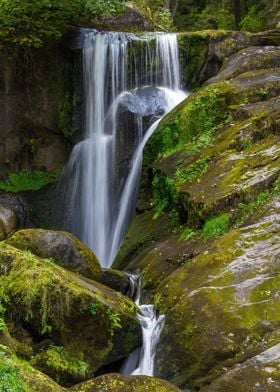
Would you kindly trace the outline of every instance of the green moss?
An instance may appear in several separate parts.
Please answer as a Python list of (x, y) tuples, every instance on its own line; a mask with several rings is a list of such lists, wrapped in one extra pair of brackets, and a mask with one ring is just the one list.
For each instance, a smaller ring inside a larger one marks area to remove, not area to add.
[(90, 368), (88, 363), (83, 360), (83, 355), (81, 354), (79, 355), (68, 352), (63, 346), (59, 346), (51, 345), (47, 350), (40, 353), (32, 359), (31, 363), (37, 367), (41, 370), (50, 374), (54, 377), (57, 382), (61, 382), (63, 378), (67, 379), (67, 378), (71, 377), (78, 380), (83, 379), (88, 375)]
[(221, 214), (206, 221), (203, 227), (203, 235), (205, 239), (208, 239), (218, 237), (222, 235), (228, 231), (229, 229), (230, 224), (229, 215), (227, 214)]
[(19, 368), (15, 364), (12, 356), (8, 355), (5, 351), (5, 347), (0, 345), (0, 388), (1, 392), (31, 392), (31, 390), (25, 383), (22, 376)]
[(208, 168), (208, 166), (209, 158), (207, 157), (196, 161), (193, 165), (191, 165), (185, 169), (177, 169), (175, 176), (175, 181), (180, 184), (182, 183), (191, 182), (196, 179), (197, 179), (203, 174), (207, 172)]
[(223, 84), (218, 85), (206, 87), (190, 97), (179, 105), (169, 114), (162, 120), (157, 131), (153, 134), (144, 151), (145, 163), (148, 164), (162, 157), (184, 148), (189, 143), (193, 143), (192, 152), (196, 151), (203, 146), (211, 141), (211, 136), (218, 126), (227, 121), (227, 110), (226, 99), (223, 92)]
[(51, 172), (40, 171), (38, 170), (34, 171), (24, 170), (17, 173), (9, 173), (7, 182), (0, 182), (0, 189), (9, 192), (17, 192), (31, 190), (39, 190), (44, 186), (50, 183), (56, 182), (60, 174), (60, 170), (56, 170)]

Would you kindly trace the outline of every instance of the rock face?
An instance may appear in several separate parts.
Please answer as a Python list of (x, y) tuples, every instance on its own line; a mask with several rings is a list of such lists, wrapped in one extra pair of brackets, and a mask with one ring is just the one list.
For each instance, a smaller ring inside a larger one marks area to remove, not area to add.
[[(206, 74), (212, 77), (200, 90), (189, 97), (162, 120), (146, 147), (143, 191), (149, 209), (139, 209), (115, 263), (128, 271), (141, 273), (146, 297), (155, 303), (159, 312), (167, 314), (157, 353), (156, 374), (183, 388), (205, 391), (247, 391), (274, 390), (278, 386), (279, 300), (278, 296), (279, 242), (279, 173), (279, 129), (280, 123), (279, 100), (280, 87), (279, 70), (279, 51), (274, 40), (276, 34), (241, 35), (241, 41), (235, 37), (233, 47), (222, 47), (231, 34), (218, 32), (216, 38), (211, 38), (220, 65), (211, 69), (210, 51), (197, 50), (204, 58), (207, 71), (199, 80), (205, 82)], [(163, 219), (170, 222), (164, 227)], [(223, 62), (222, 71), (217, 72)]]
[[(2, 242), (0, 250), (1, 290), (1, 298), (10, 298), (6, 306), (5, 318), (12, 338), (17, 341), (15, 352), (31, 360), (33, 366), (47, 374), (60, 383), (68, 386), (93, 376), (93, 372), (105, 365), (125, 357), (141, 343), (141, 329), (136, 316), (137, 308), (133, 302), (120, 294), (94, 281), (84, 278), (69, 271), (54, 263), (52, 259), (39, 257), (29, 250), (23, 250), (14, 247), (7, 242)], [(38, 250), (33, 242), (33, 247)]]
[(1, 126), (0, 149), (0, 176), (10, 171), (19, 171), (24, 169), (33, 170), (42, 170), (51, 171), (60, 167), (65, 162), (67, 150), (63, 135), (63, 117), (67, 117), (65, 96), (71, 94), (67, 91), (74, 61), (73, 53), (71, 59), (71, 52), (53, 47), (43, 52), (34, 50), (32, 63), (37, 72), (22, 63), (12, 61), (3, 56), (0, 62), (1, 79), (0, 84), (0, 112)]
[(93, 252), (75, 237), (69, 233), (65, 232), (47, 230), (37, 229), (27, 229), (18, 231), (10, 237), (7, 241), (10, 245), (22, 250), (29, 250), (35, 255), (42, 258), (51, 259), (58, 264), (70, 271), (74, 272), (91, 279), (100, 280), (101, 274), (101, 268), (97, 259)]
[(27, 218), (26, 211), (26, 207), (21, 197), (6, 193), (0, 193), (0, 241), (3, 240), (10, 234), (14, 231), (22, 227), (25, 223)]
[[(280, 37), (279, 30), (275, 29), (264, 33), (259, 33), (253, 34), (245, 32), (228, 31), (216, 31), (218, 30), (181, 33), (178, 35), (181, 54), (181, 63), (183, 78), (187, 88), (200, 86), (209, 79), (218, 74), (225, 60), (237, 52), (250, 47), (249, 52), (256, 50), (252, 47), (276, 46), (279, 45)], [(259, 65), (267, 63), (263, 55)]]
[(103, 376), (99, 377), (94, 380), (83, 383), (73, 387), (70, 391), (77, 392), (101, 392), (105, 391), (112, 392), (142, 392), (146, 391), (169, 392), (178, 392), (181, 390), (163, 380), (151, 377), (143, 376), (129, 376), (125, 377), (118, 374), (108, 374)]

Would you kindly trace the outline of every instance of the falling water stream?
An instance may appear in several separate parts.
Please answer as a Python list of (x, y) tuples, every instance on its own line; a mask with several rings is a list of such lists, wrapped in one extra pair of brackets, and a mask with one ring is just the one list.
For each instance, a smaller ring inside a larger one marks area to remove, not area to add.
[[(61, 197), (64, 215), (62, 226), (75, 234), (94, 251), (103, 267), (110, 267), (120, 247), (134, 212), (139, 190), (141, 174), (143, 151), (148, 140), (156, 129), (160, 119), (186, 97), (186, 93), (180, 90), (180, 75), (177, 38), (176, 34), (151, 33), (140, 37), (131, 34), (119, 33), (101, 33), (94, 31), (86, 31), (84, 35), (83, 54), (84, 97), (85, 107), (85, 138), (75, 146), (63, 174), (61, 182)], [(124, 373), (153, 375), (154, 359), (159, 338), (164, 322), (164, 315), (157, 315), (153, 305), (140, 304), (141, 286), (136, 277), (130, 274), (132, 288), (138, 286), (138, 291), (135, 300), (139, 308), (138, 318), (142, 326), (143, 338), (143, 346), (140, 355), (133, 353), (126, 362)]]

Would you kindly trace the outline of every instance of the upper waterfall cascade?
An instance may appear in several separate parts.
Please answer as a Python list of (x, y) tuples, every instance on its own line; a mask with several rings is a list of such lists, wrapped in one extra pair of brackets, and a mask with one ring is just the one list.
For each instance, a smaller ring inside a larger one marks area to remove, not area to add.
[(87, 31), (84, 36), (83, 55), (83, 69), (85, 114), (84, 119), (85, 138), (74, 147), (62, 178), (63, 189), (61, 193), (64, 209), (64, 227), (93, 249), (103, 267), (110, 267), (120, 246), (134, 211), (138, 195), (144, 146), (156, 128), (160, 118), (186, 97), (185, 93), (180, 90), (180, 76), (177, 39), (176, 34), (151, 33), (145, 36), (137, 37), (131, 34), (119, 33), (100, 33), (93, 31)]

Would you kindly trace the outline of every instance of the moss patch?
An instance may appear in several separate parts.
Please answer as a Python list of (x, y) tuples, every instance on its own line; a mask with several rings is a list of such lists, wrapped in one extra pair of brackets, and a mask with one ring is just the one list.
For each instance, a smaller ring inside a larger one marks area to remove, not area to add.
[(8, 174), (8, 180), (5, 182), (0, 182), (0, 189), (10, 192), (16, 192), (32, 190), (39, 190), (44, 186), (50, 183), (56, 182), (60, 174), (60, 170), (52, 171), (54, 172), (34, 171), (24, 170), (18, 173), (12, 173)]

